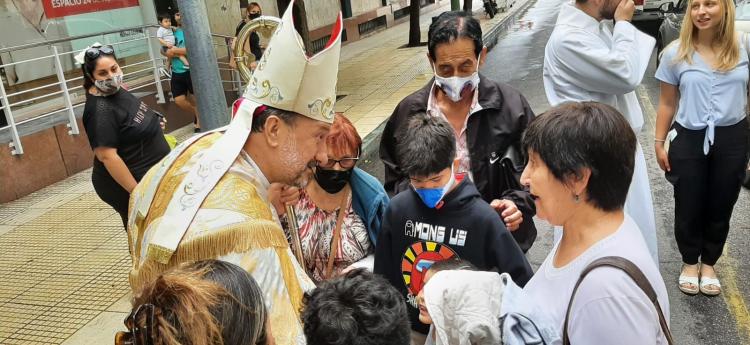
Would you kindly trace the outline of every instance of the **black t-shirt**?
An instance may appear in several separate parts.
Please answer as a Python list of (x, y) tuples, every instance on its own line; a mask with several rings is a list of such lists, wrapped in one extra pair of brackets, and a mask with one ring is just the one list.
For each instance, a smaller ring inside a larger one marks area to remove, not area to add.
[[(110, 96), (95, 96), (87, 93), (87, 98), (84, 110), (83, 121), (88, 137), (91, 148), (106, 147), (116, 148), (118, 154), (122, 159), (135, 179), (139, 181), (147, 171), (169, 153), (170, 149), (161, 130), (159, 116), (142, 101), (130, 93), (122, 89)], [(93, 174), (109, 174), (103, 164), (95, 156)]]
[[(261, 59), (263, 51), (260, 46), (260, 36), (255, 32), (250, 33), (250, 46), (251, 52), (255, 57), (257, 62)], [(238, 36), (240, 32), (247, 22), (243, 20), (237, 25), (235, 36)]]

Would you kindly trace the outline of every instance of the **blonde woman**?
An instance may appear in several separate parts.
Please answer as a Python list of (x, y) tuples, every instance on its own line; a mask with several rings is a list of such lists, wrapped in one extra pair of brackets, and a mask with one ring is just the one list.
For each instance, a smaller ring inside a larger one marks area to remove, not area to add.
[[(713, 266), (720, 257), (728, 235), (730, 218), (740, 190), (747, 162), (748, 137), (748, 124), (745, 113), (748, 91), (748, 57), (746, 51), (747, 36), (734, 31), (735, 4), (730, 0), (689, 0), (679, 39), (665, 48), (655, 77), (662, 82), (655, 132), (655, 150), (658, 162), (667, 179), (674, 187), (675, 209), (675, 237), (683, 260), (678, 289), (689, 295), (700, 293), (713, 296), (721, 293), (721, 286)], [(671, 142), (669, 153), (664, 149), (667, 141)]]

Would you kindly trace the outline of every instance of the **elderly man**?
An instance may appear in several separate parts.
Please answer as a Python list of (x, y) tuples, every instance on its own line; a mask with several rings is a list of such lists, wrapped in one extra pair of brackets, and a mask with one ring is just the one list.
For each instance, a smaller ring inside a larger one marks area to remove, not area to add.
[[(577, 0), (562, 5), (554, 30), (545, 48), (543, 79), (547, 97), (552, 107), (567, 101), (597, 101), (614, 107), (623, 114), (636, 134), (640, 132), (644, 122), (643, 115), (634, 90), (641, 82), (649, 62), (655, 42), (653, 38), (637, 30), (630, 22), (634, 12), (633, 0)], [(634, 174), (624, 209), (637, 223), (654, 259), (658, 263), (655, 223), (651, 193), (645, 158), (639, 143), (636, 153)], [(615, 19), (614, 31), (610, 31), (607, 20)], [(556, 238), (561, 233), (558, 228)]]
[(131, 286), (136, 293), (141, 286), (165, 270), (183, 262), (214, 258), (236, 264), (250, 272), (260, 285), (270, 312), (270, 325), (277, 345), (305, 344), (299, 317), (303, 293), (313, 288), (313, 284), (293, 257), (275, 211), (267, 199), (268, 186), (274, 182), (305, 186), (309, 166), (327, 160), (325, 139), (334, 117), (333, 108), (341, 41), (342, 20), (340, 14), (329, 45), (317, 55), (308, 58), (293, 24), (291, 6), (289, 6), (245, 92), (232, 123), (226, 129), (199, 135), (180, 145), (159, 164), (149, 171), (131, 195), (130, 221), (128, 225), (130, 249), (132, 255)]
[(477, 20), (464, 12), (444, 12), (430, 26), (428, 36), (428, 59), (435, 75), (423, 88), (408, 96), (400, 102), (386, 124), (380, 145), (380, 156), (385, 166), (385, 189), (391, 196), (410, 187), (408, 176), (400, 169), (401, 163), (395, 149), (401, 134), (412, 115), (422, 112), (445, 118), (452, 126), (456, 137), (456, 148), (459, 167), (455, 174), (465, 176), (473, 181), (484, 200), (497, 210), (524, 253), (530, 248), (536, 237), (536, 231), (532, 219), (535, 213), (534, 203), (527, 192), (513, 189), (505, 183), (507, 175), (501, 164), (508, 153), (514, 153), (520, 157), (520, 141), (522, 133), (534, 115), (524, 96), (508, 85), (491, 81), (478, 72), (486, 57), (487, 48), (483, 46), (481, 26)]

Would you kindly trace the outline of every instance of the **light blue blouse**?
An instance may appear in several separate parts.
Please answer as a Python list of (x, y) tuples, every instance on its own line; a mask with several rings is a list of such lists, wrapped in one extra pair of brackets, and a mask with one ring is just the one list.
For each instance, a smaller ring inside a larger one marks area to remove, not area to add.
[(707, 64), (696, 51), (692, 57), (692, 65), (684, 61), (678, 62), (674, 61), (679, 45), (675, 43), (667, 47), (664, 51), (655, 76), (659, 80), (679, 87), (680, 95), (679, 103), (675, 121), (685, 128), (692, 130), (700, 130), (707, 128), (703, 148), (704, 154), (708, 154), (710, 146), (714, 143), (714, 130), (716, 126), (731, 126), (744, 119), (748, 92), (747, 88), (748, 80), (748, 57), (744, 43), (740, 43), (740, 60), (735, 68), (726, 72), (716, 71)]

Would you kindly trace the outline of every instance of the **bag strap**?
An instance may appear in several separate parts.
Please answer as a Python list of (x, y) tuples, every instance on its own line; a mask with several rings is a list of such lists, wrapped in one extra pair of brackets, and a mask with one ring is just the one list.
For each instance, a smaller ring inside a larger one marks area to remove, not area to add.
[(351, 197), (351, 191), (350, 187), (347, 187), (346, 196), (343, 198), (340, 206), (338, 212), (337, 220), (335, 226), (334, 232), (331, 240), (330, 251), (327, 263), (325, 275), (325, 279), (329, 279), (332, 278), (333, 269), (335, 258), (338, 253), (340, 243), (340, 239), (341, 229), (343, 225), (344, 221), (344, 217), (348, 208)]
[(670, 330), (663, 313), (656, 294), (653, 288), (646, 277), (638, 267), (630, 261), (622, 257), (612, 256), (597, 259), (588, 265), (582, 272), (574, 288), (568, 305), (563, 327), (563, 345), (569, 345), (570, 341), (568, 337), (568, 324), (574, 298), (579, 287), (584, 278), (593, 270), (600, 267), (612, 267), (617, 268), (625, 272), (647, 296), (656, 308), (658, 314), (660, 326), (666, 338), (669, 345), (674, 344)]

